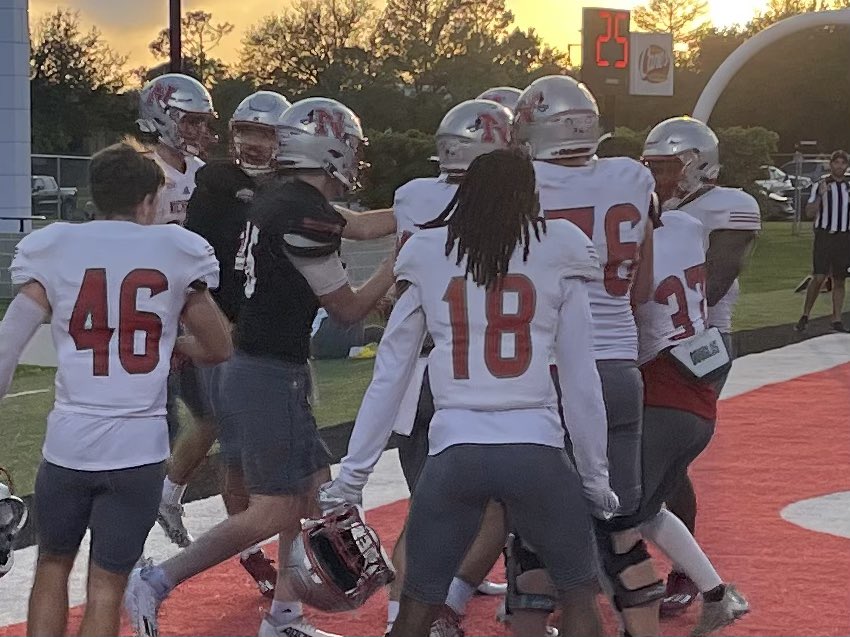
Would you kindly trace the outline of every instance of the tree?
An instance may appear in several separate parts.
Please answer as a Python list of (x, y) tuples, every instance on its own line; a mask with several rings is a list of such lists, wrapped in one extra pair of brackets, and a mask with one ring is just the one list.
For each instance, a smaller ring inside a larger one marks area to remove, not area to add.
[(79, 13), (60, 8), (53, 13), (46, 15), (37, 23), (31, 39), (30, 69), (32, 81), (39, 84), (58, 86), (71, 90), (100, 90), (117, 91), (123, 88), (125, 80), (122, 69), (128, 58), (115, 52), (102, 38), (100, 31), (94, 27), (84, 34), (79, 23)]
[(693, 51), (695, 42), (699, 39), (702, 30), (707, 27), (708, 19), (708, 7), (707, 0), (649, 0), (645, 5), (637, 7), (632, 14), (632, 18), (637, 26), (646, 31), (670, 32), (673, 36), (674, 44), (687, 47), (686, 51), (679, 51), (679, 57), (687, 57), (689, 53)]
[[(213, 24), (213, 14), (199, 10), (185, 13), (181, 21), (181, 32), (183, 63), (187, 68), (191, 68), (199, 81), (206, 85), (221, 81), (227, 74), (227, 67), (219, 58), (210, 57), (209, 53), (221, 43), (222, 39), (234, 30), (234, 25), (226, 22)], [(162, 29), (155, 40), (149, 44), (149, 49), (156, 58), (167, 60), (170, 56), (170, 33), (168, 29)]]
[(788, 17), (804, 13), (845, 7), (847, 4), (846, 0), (769, 0), (766, 7), (758, 12), (747, 25), (745, 31), (747, 35), (751, 36), (779, 21)]
[[(398, 79), (414, 87), (417, 92), (432, 91), (441, 87), (446, 82), (435, 71), (440, 62), (471, 53), (495, 52), (501, 39), (506, 36), (514, 18), (512, 13), (506, 8), (504, 0), (388, 0), (372, 39), (374, 51), (389, 64)], [(489, 61), (496, 59), (494, 54)]]
[(370, 142), (366, 149), (365, 156), (371, 167), (364, 176), (364, 190), (360, 198), (361, 203), (370, 208), (377, 208), (391, 205), (394, 191), (409, 180), (419, 177), (437, 175), (437, 166), (428, 159), (436, 152), (434, 137), (417, 130), (408, 130), (404, 132), (396, 132), (388, 130), (383, 132), (367, 131)]
[(330, 96), (344, 90), (355, 89), (375, 78), (379, 66), (371, 52), (367, 50), (369, 30), (375, 19), (375, 10), (370, 0), (302, 0), (277, 15), (266, 16), (248, 30), (243, 38), (240, 65), (243, 74), (251, 78), (259, 85), (277, 89), (288, 96), (312, 90), (324, 91)]
[(45, 16), (36, 24), (32, 34), (30, 57), (32, 108), (32, 133), (33, 147), (36, 152), (67, 153), (82, 153), (90, 151), (89, 144), (94, 133), (115, 137), (131, 130), (133, 125), (126, 99), (117, 93), (124, 87), (125, 79), (122, 68), (128, 58), (117, 53), (105, 42), (97, 28), (82, 31), (77, 13), (66, 9), (58, 9), (53, 13)]

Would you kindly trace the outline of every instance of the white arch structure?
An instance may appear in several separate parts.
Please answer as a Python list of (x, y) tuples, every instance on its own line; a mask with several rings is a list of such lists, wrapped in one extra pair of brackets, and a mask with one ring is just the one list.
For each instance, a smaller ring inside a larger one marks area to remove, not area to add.
[(693, 112), (694, 118), (707, 123), (722, 92), (738, 71), (755, 55), (772, 44), (792, 34), (811, 28), (835, 25), (850, 26), (850, 9), (835, 10), (814, 12), (793, 16), (780, 21), (763, 30), (743, 43), (721, 64), (712, 76), (699, 98)]

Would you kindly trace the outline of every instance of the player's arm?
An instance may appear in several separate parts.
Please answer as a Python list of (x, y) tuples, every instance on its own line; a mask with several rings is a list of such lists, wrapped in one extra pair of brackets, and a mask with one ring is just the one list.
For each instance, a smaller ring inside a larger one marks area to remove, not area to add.
[(337, 211), (344, 217), (347, 223), (342, 234), (343, 238), (355, 240), (366, 240), (380, 238), (396, 232), (396, 222), (392, 208), (382, 209), (363, 212), (356, 212), (341, 206), (334, 206)]
[(395, 257), (387, 257), (367, 282), (357, 289), (352, 288), (339, 256), (335, 254), (319, 257), (305, 257), (288, 254), (289, 259), (307, 281), (321, 304), (333, 319), (343, 324), (352, 324), (367, 316), (384, 297), (394, 282), (393, 267)]
[(563, 300), (559, 313), (559, 320), (556, 344), (556, 361), (565, 419), (572, 443), (576, 465), (583, 484), (585, 496), (594, 508), (596, 515), (603, 517), (612, 515), (618, 506), (617, 499), (610, 487), (609, 481), (607, 448), (608, 432), (606, 414), (601, 385), (592, 348), (592, 322), (589, 299), (585, 282), (577, 278), (562, 279)]
[(757, 232), (753, 230), (741, 230), (719, 229), (712, 232), (709, 239), (709, 246), (706, 257), (707, 291), (706, 295), (708, 306), (712, 307), (724, 297), (743, 270), (747, 259), (755, 243)]
[(213, 365), (226, 361), (232, 355), (233, 349), (230, 325), (207, 289), (194, 290), (188, 294), (182, 313), (182, 320), (190, 335), (179, 337), (176, 347), (179, 353), (190, 358), (197, 363)]
[(640, 258), (631, 292), (631, 303), (633, 307), (640, 305), (650, 300), (652, 292), (654, 273), (653, 225), (647, 222), (645, 236), (640, 248)]
[(46, 321), (52, 311), (44, 287), (36, 281), (31, 281), (23, 285), (9, 306), (0, 325), (0, 399), (6, 395), (11, 385), (14, 373), (23, 351), (42, 323)]
[(426, 333), (425, 315), (421, 310), (418, 292), (415, 286), (406, 290), (393, 309), (379, 346), (375, 363), (373, 377), (361, 404), (349, 442), (347, 455), (342, 459), (339, 475), (333, 484), (324, 489), (326, 496), (358, 504), (362, 490), (387, 444), (395, 423), (399, 406), (411, 381)]

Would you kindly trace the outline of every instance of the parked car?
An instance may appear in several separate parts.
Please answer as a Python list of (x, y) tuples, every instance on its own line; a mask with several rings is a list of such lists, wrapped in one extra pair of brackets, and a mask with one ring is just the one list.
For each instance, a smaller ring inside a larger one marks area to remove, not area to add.
[[(809, 179), (810, 183), (818, 181), (821, 176), (829, 172), (829, 161), (817, 159), (804, 159), (801, 163), (800, 175)], [(796, 175), (797, 170), (796, 163), (792, 160), (782, 165), (781, 170), (793, 179)]]
[(36, 215), (56, 216), (59, 220), (70, 220), (76, 210), (77, 202), (77, 188), (68, 187), (60, 188), (52, 176), (38, 175), (33, 175), (31, 182), (31, 191), (32, 213)]

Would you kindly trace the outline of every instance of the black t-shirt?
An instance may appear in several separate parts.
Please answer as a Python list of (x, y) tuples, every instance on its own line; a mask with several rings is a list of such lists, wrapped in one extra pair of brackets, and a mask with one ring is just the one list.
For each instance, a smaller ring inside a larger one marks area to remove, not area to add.
[(237, 324), (237, 340), (239, 349), (250, 355), (276, 358), (295, 363), (306, 363), (309, 355), (311, 328), (320, 304), (310, 285), (285, 253), (283, 236), (288, 214), (310, 216), (309, 211), (330, 206), (326, 198), (312, 186), (304, 182), (275, 180), (258, 185), (249, 214), (245, 238), (245, 296)]
[(243, 274), (236, 269), (236, 257), (240, 242), (240, 237), (246, 226), (247, 213), (255, 184), (253, 179), (229, 161), (215, 161), (201, 168), (196, 175), (196, 189), (188, 202), (186, 228), (204, 237), (214, 249), (220, 265), (220, 283), (217, 290), (212, 291), (212, 296), (230, 321), (235, 323), (243, 297)]

